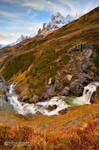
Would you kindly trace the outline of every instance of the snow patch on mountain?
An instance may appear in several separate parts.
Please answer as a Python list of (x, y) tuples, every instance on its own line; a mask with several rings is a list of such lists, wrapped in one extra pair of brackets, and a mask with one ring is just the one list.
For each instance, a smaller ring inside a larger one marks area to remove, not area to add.
[(47, 23), (43, 23), (43, 27), (41, 30), (41, 27), (38, 31), (38, 34), (43, 34), (51, 30), (54, 30), (59, 28), (67, 24), (76, 19), (78, 18), (76, 16), (75, 18), (69, 15), (68, 15), (65, 17), (64, 17), (58, 12), (54, 15), (52, 15), (50, 21)]
[(10, 44), (6, 45), (4, 45), (0, 44), (0, 49), (8, 47), (13, 46), (23, 41), (24, 40), (31, 38), (28, 36), (21, 35), (16, 41)]
[(11, 46), (15, 45), (23, 41), (24, 40), (31, 38), (28, 36), (21, 35), (16, 41), (8, 45)]

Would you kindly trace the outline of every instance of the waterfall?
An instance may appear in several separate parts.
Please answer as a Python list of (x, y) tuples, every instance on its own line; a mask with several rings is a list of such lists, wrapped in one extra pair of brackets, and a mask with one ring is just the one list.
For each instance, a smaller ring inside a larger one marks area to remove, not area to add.
[(90, 102), (92, 95), (96, 90), (97, 86), (99, 86), (99, 83), (97, 82), (92, 82), (94, 83), (90, 83), (88, 86), (84, 87), (83, 96), (83, 97), (86, 101), (86, 102), (90, 104)]
[[(91, 83), (85, 87), (84, 88), (83, 95), (80, 97), (70, 98), (68, 101), (70, 103), (67, 103), (67, 99), (65, 96), (58, 96), (51, 98), (51, 100), (44, 102), (39, 102), (35, 104), (27, 104), (29, 103), (20, 102), (18, 101), (18, 97), (15, 93), (14, 90), (15, 84), (11, 84), (9, 88), (9, 92), (7, 94), (8, 102), (11, 106), (12, 104), (13, 109), (18, 113), (24, 115), (32, 114), (33, 115), (37, 113), (38, 112), (44, 115), (48, 115), (49, 116), (54, 115), (58, 115), (61, 110), (66, 109), (75, 105), (76, 106), (78, 105), (91, 104), (91, 98), (93, 94), (96, 90), (97, 86), (99, 86), (99, 82), (93, 82)], [(51, 110), (49, 110), (49, 106), (51, 107), (56, 106), (55, 109)]]
[(91, 99), (93, 94), (96, 90), (97, 86), (99, 86), (99, 82), (93, 82), (84, 87), (84, 90), (82, 96), (74, 98), (71, 98), (70, 100), (73, 106), (74, 105), (78, 105), (91, 104)]

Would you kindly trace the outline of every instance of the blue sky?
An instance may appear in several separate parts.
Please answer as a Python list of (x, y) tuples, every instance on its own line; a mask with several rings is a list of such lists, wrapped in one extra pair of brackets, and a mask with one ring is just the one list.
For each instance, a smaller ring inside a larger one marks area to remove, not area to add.
[(25, 35), (29, 35), (34, 36), (37, 32), (40, 27), (42, 27), (42, 23), (47, 22), (50, 18), (51, 14), (56, 14), (54, 13), (59, 12), (64, 16), (65, 16), (69, 14), (73, 16), (77, 15), (80, 16), (88, 12), (98, 6), (99, 6), (99, 0), (0, 0), (0, 44), (8, 44), (14, 42), (21, 34)]

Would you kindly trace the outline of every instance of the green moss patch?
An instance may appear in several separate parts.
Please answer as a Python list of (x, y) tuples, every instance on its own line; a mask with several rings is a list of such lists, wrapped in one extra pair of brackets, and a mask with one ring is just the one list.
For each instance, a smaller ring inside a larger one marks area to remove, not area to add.
[(31, 53), (27, 53), (16, 57), (9, 61), (8, 62), (5, 67), (3, 71), (4, 77), (5, 75), (6, 80), (8, 80), (14, 75), (20, 71), (23, 72), (28, 69), (28, 68), (31, 64), (32, 62), (33, 64), (34, 59), (33, 52), (29, 52)]

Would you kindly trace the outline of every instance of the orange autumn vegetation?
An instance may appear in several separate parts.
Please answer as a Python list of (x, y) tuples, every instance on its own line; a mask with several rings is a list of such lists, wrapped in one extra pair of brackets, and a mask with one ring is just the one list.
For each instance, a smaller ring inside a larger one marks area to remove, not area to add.
[[(21, 141), (25, 143), (29, 143), (25, 146), (21, 147), (21, 149), (23, 149), (25, 150), (28, 145), (28, 148), (26, 149), (41, 150), (79, 150), (98, 150), (99, 146), (99, 121), (97, 120), (95, 121), (90, 123), (86, 128), (82, 129), (78, 129), (72, 128), (64, 131), (54, 132), (50, 131), (50, 130), (46, 132), (46, 131), (42, 133), (43, 132), (37, 132), (37, 130), (32, 130), (34, 129), (23, 126), (25, 127), (20, 127), (17, 129), (12, 129), (8, 127), (1, 127), (0, 134), (1, 136), (0, 141), (1, 145), (1, 149), (3, 148), (2, 145), (4, 145), (5, 140), (8, 142), (16, 142)], [(7, 146), (9, 145), (5, 146), (5, 149), (16, 149), (16, 147), (14, 146)], [(5, 135), (7, 136), (4, 136)], [(20, 147), (19, 148), (20, 149)]]
[[(93, 105), (87, 105), (76, 107), (73, 108), (63, 115), (48, 117), (49, 116), (44, 116), (24, 117), (10, 112), (8, 113), (8, 117), (5, 117), (5, 120), (2, 120), (2, 124), (0, 124), (0, 148), (6, 150), (10, 150), (8, 149), (15, 150), (26, 150), (24, 149), (31, 150), (98, 150), (99, 148), (99, 112), (99, 104), (95, 104)], [(12, 142), (18, 143), (23, 142), (28, 144), (24, 146), (14, 146), (16, 145), (9, 146), (11, 145), (4, 146), (5, 141), (6, 142)]]

